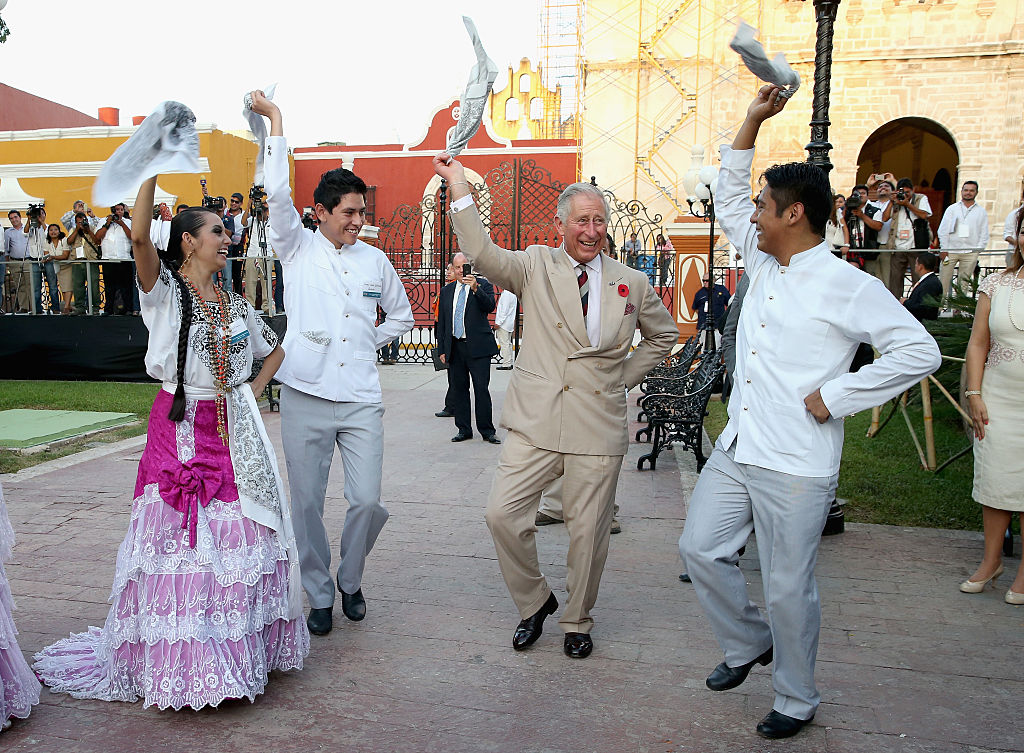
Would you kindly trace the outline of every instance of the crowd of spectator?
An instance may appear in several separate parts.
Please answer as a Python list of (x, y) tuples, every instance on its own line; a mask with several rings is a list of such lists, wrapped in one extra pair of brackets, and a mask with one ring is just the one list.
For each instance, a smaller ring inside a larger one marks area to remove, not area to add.
[[(111, 207), (105, 217), (98, 216), (84, 201), (78, 199), (57, 223), (48, 223), (45, 205), (31, 205), (23, 212), (16, 209), (7, 213), (9, 225), (3, 232), (3, 245), (0, 251), (0, 314), (62, 314), (139, 315), (140, 309), (131, 241), (131, 214), (124, 202)], [(262, 307), (263, 313), (283, 312), (283, 273), (279, 263), (267, 241), (268, 210), (263, 202), (244, 210), (245, 196), (235, 192), (227, 203), (223, 197), (206, 196), (205, 185), (203, 205), (220, 215), (232, 239), (229, 254), (229, 266), (216, 282), (246, 296), (251, 304)], [(172, 214), (171, 208), (164, 202), (153, 208), (151, 238), (158, 249), (166, 248)], [(178, 204), (174, 213), (181, 212), (188, 205)]]
[[(946, 207), (937, 225), (929, 198), (907, 177), (896, 179), (891, 172), (871, 174), (866, 183), (855, 185), (847, 195), (835, 194), (833, 211), (826, 227), (825, 238), (836, 254), (876, 277), (899, 299), (905, 300), (918, 283), (922, 269), (931, 272), (934, 267), (942, 288), (937, 309), (947, 308), (954, 275), (958, 278), (960, 290), (969, 295), (972, 291), (980, 253), (987, 247), (989, 235), (989, 221), (986, 211), (977, 201), (979, 186), (976, 180), (964, 180), (959, 200)], [(1010, 246), (1006, 259), (1011, 259), (1015, 243), (1013, 229), (1018, 209), (1007, 216), (1004, 236)], [(935, 256), (934, 265), (927, 255)]]

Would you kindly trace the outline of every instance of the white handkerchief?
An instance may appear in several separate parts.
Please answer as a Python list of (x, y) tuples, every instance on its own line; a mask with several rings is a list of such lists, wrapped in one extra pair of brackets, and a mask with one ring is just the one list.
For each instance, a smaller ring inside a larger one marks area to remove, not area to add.
[(173, 101), (164, 101), (142, 123), (135, 132), (105, 163), (93, 186), (93, 203), (99, 206), (110, 206), (122, 201), (127, 196), (134, 196), (143, 182), (153, 176), (168, 173), (199, 173), (199, 141), (193, 112), (184, 104)]
[(773, 60), (769, 60), (761, 43), (755, 39), (756, 30), (741, 20), (729, 47), (739, 54), (748, 69), (761, 80), (783, 87), (781, 97), (790, 98), (800, 88), (800, 76), (788, 63), (782, 53), (778, 53)]
[[(252, 102), (248, 93), (243, 100), (243, 116), (246, 120), (258, 144), (257, 159), (253, 183), (260, 186), (264, 185), (264, 155), (267, 132), (265, 120), (262, 116), (252, 111)], [(271, 101), (276, 91), (276, 82), (264, 90), (264, 96)]]
[(459, 154), (479, 128), (489, 93), (497, 76), (498, 70), (493, 61), (487, 56), (474, 23), (469, 17), (463, 15), (463, 21), (472, 41), (477, 60), (470, 72), (469, 78), (460, 102), (460, 115), (457, 125), (451, 131), (447, 140), (446, 152), (454, 157)]

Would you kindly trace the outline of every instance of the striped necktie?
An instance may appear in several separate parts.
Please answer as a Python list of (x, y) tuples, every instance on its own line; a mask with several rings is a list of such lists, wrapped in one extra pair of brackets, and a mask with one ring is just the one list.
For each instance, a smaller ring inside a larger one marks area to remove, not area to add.
[(578, 275), (578, 282), (583, 314), (586, 318), (588, 310), (589, 284), (588, 279), (588, 275), (584, 264), (577, 265)]

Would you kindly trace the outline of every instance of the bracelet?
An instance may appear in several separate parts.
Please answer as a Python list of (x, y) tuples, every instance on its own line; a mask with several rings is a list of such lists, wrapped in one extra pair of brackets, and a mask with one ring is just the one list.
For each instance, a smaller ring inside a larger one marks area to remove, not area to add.
[(453, 187), (459, 185), (464, 185), (469, 186), (468, 182), (466, 181), (459, 181), (461, 182), (448, 183), (449, 187)]
[(967, 390), (963, 393), (965, 397), (980, 396), (982, 394), (980, 390)]

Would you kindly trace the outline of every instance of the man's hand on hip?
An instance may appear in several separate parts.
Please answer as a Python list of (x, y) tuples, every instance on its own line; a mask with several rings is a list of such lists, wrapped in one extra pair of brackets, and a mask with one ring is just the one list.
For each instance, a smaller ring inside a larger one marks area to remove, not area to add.
[(824, 403), (821, 396), (820, 389), (805, 398), (804, 402), (807, 409), (819, 424), (827, 422), (831, 417), (830, 411)]

